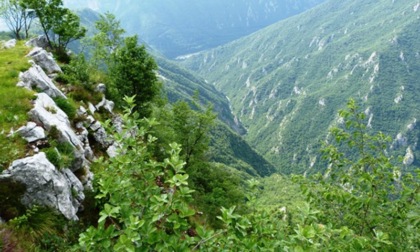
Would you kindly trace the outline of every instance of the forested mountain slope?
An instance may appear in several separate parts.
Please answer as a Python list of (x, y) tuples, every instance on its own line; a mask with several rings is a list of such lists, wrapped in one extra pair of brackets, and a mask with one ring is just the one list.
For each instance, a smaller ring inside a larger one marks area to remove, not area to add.
[(328, 129), (341, 121), (336, 112), (345, 106), (346, 101), (351, 97), (362, 101), (366, 115), (369, 119), (368, 127), (376, 131), (380, 130), (392, 136), (394, 140), (390, 148), (393, 154), (407, 155), (404, 163), (418, 165), (415, 157), (420, 155), (418, 143), (420, 129), (416, 125), (419, 118), (420, 70), (420, 41), (419, 37), (420, 17), (420, 5), (417, 0), (397, 1), (352, 0), (330, 0), (302, 14), (280, 22), (251, 35), (215, 49), (192, 55), (183, 61), (184, 65), (200, 74), (230, 98), (234, 112), (249, 130), (245, 138), (266, 157), (287, 172), (303, 172), (326, 167), (320, 161), (319, 150), (322, 142), (326, 140)]
[(77, 0), (68, 0), (64, 3), (71, 8), (90, 8), (100, 12), (110, 11), (116, 15), (122, 22), (123, 27), (131, 34), (137, 34), (151, 46), (170, 58), (215, 47), (249, 34), (275, 22), (302, 12), (324, 1), (325, 0), (273, 0), (267, 1), (233, 0), (227, 1), (223, 0), (199, 1), (171, 0), (172, 1), (160, 0), (147, 1), (143, 0), (126, 0), (122, 1), (98, 0), (81, 1)]
[(194, 95), (196, 94), (200, 97), (200, 101), (203, 105), (212, 104), (212, 105), (220, 120), (225, 123), (233, 130), (239, 134), (244, 134), (245, 130), (244, 128), (233, 114), (230, 107), (230, 103), (226, 96), (215, 88), (214, 86), (206, 82), (206, 81), (190, 71), (177, 65), (152, 51), (159, 67), (159, 75), (162, 81), (165, 85), (165, 90), (170, 102), (174, 102), (178, 100), (192, 100)]
[[(197, 92), (200, 97), (200, 101), (203, 105), (212, 104), (216, 113), (218, 114), (218, 118), (225, 123), (232, 129), (239, 134), (245, 134), (245, 129), (234, 116), (230, 108), (230, 103), (226, 96), (215, 88), (213, 85), (209, 84), (202, 78), (184, 67), (170, 61), (157, 51), (150, 47), (144, 40), (140, 39), (140, 43), (143, 43), (156, 60), (159, 68), (159, 76), (161, 80), (165, 85), (165, 92), (170, 102), (174, 102), (178, 100), (190, 100)], [(84, 9), (78, 12), (82, 20), (82, 22), (88, 29), (89, 33), (95, 33), (94, 23), (100, 18), (100, 13), (94, 11), (90, 9)], [(81, 47), (89, 56), (89, 53), (85, 45), (82, 45), (78, 42), (71, 45), (72, 49), (77, 52), (81, 51)]]
[[(144, 44), (149, 52), (155, 59), (158, 66), (158, 76), (163, 84), (163, 95), (170, 103), (174, 103), (178, 101), (186, 101), (190, 103), (197, 97), (200, 104), (204, 107), (210, 105), (220, 121), (214, 129), (212, 135), (212, 149), (210, 159), (246, 172), (252, 175), (269, 175), (275, 171), (275, 167), (267, 161), (253, 149), (239, 136), (245, 133), (245, 129), (231, 111), (230, 102), (224, 94), (219, 91), (212, 85), (208, 83), (202, 78), (185, 68), (167, 59), (147, 44)], [(90, 33), (94, 33), (95, 29), (93, 23), (99, 19), (100, 14), (89, 9), (85, 9), (79, 12), (82, 21)], [(79, 44), (73, 44), (74, 51), (79, 51), (84, 46)], [(139, 42), (144, 43), (144, 41)]]

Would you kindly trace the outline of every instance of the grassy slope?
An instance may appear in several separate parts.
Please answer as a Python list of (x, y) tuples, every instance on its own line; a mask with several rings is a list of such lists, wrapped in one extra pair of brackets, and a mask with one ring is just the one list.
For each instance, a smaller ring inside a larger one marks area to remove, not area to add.
[(7, 137), (11, 129), (16, 130), (27, 122), (27, 112), (31, 109), (31, 105), (30, 101), (33, 93), (25, 89), (16, 87), (18, 80), (19, 72), (27, 70), (30, 66), (27, 58), (23, 57), (29, 52), (29, 48), (25, 47), (22, 43), (18, 43), (17, 47), (12, 49), (0, 49), (0, 133), (0, 169), (6, 169), (11, 161), (25, 154), (25, 142), (19, 137)]
[[(408, 133), (406, 128), (420, 112), (418, 101), (415, 97), (420, 91), (415, 83), (420, 75), (418, 60), (420, 49), (418, 12), (415, 11), (417, 0), (377, 2), (373, 0), (357, 1), (352, 0), (340, 1), (333, 0), (325, 3), (303, 14), (278, 23), (252, 35), (215, 49), (192, 56), (184, 62), (186, 66), (198, 72), (214, 84), (231, 99), (233, 110), (248, 129), (247, 140), (267, 158), (286, 172), (303, 172), (311, 168), (313, 162), (315, 168), (321, 167), (319, 153), (320, 142), (325, 139), (329, 127), (336, 123), (336, 112), (345, 106), (346, 100), (351, 96), (364, 101), (364, 107), (369, 108), (373, 115), (372, 126), (374, 130), (382, 130), (394, 137), (400, 132), (409, 137), (409, 143), (413, 148), (417, 148), (418, 131)], [(397, 104), (393, 101), (399, 93), (403, 93), (403, 100)], [(397, 154), (403, 154), (407, 146), (401, 146)]]

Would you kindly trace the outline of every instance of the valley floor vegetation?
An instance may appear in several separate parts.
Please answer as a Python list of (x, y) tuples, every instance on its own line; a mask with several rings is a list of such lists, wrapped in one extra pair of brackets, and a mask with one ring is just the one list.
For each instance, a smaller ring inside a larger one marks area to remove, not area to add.
[[(209, 151), (212, 130), (218, 123), (211, 107), (201, 105), (198, 99), (168, 104), (162, 94), (163, 87), (156, 75), (157, 65), (144, 46), (138, 46), (137, 37), (123, 37), (124, 32), (113, 15), (105, 13), (96, 23), (96, 33), (85, 42), (89, 50), (86, 54), (72, 55), (68, 64), (63, 63), (63, 72), (56, 79), (58, 86), (73, 87), (68, 93), (71, 103), (62, 105), (70, 113), (77, 104), (97, 98), (90, 93), (97, 82), (108, 83), (107, 95), (115, 100), (123, 121), (121, 130), (112, 126), (106, 113), (101, 114), (108, 131), (119, 147), (118, 155), (109, 159), (103, 150), (96, 150), (99, 158), (92, 168), (95, 174), (94, 190), (88, 193), (78, 222), (69, 222), (49, 209), (38, 206), (27, 209), (17, 209), (6, 222), (0, 225), (0, 250), (5, 251), (420, 251), (420, 171), (409, 172), (396, 165), (395, 160), (386, 153), (390, 138), (381, 133), (373, 134), (366, 126), (365, 115), (354, 100), (350, 100), (346, 109), (339, 112), (345, 123), (331, 129), (329, 138), (322, 150), (327, 165), (325, 172), (308, 177), (297, 175), (290, 177), (275, 174), (270, 177), (262, 178), (210, 160)], [(0, 75), (8, 81), (0, 89), (11, 89), (17, 80), (18, 72), (28, 67), (21, 59), (23, 46), (9, 51), (1, 51), (0, 61), (12, 66), (8, 68), (1, 65)], [(0, 119), (3, 128), (10, 128), (13, 121), (24, 122), (23, 118), (1, 113)], [(0, 185), (1, 194), (10, 193), (9, 189), (12, 185)], [(79, 38), (82, 28), (75, 26), (73, 38)], [(27, 108), (16, 108), (14, 114), (25, 115)], [(15, 104), (2, 104), (2, 111), (9, 111)], [(17, 90), (25, 99), (29, 101), (32, 94)], [(7, 152), (26, 147), (18, 145), (8, 146)], [(3, 160), (3, 153), (0, 165), (6, 168), (11, 159)], [(50, 41), (61, 49), (68, 43)], [(53, 0), (54, 7), (61, 8), (62, 2)], [(1, 204), (9, 202), (0, 197)], [(77, 21), (70, 13), (68, 18)]]

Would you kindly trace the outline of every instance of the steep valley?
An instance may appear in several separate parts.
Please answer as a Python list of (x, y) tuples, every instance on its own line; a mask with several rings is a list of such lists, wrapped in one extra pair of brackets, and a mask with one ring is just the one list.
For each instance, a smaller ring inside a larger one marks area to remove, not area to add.
[[(234, 112), (246, 127), (248, 131), (245, 138), (270, 161), (279, 167), (281, 172), (290, 173), (301, 173), (324, 169), (325, 165), (321, 159), (319, 151), (323, 141), (328, 140), (328, 129), (341, 121), (337, 114), (338, 110), (344, 108), (349, 97), (359, 101), (368, 119), (368, 127), (375, 131), (382, 131), (395, 139), (389, 147), (393, 154), (403, 156), (414, 152), (414, 157), (420, 155), (418, 146), (419, 130), (416, 126), (420, 111), (418, 96), (420, 92), (418, 82), (420, 74), (419, 5), (418, 1), (333, 1), (326, 2), (306, 12), (275, 24), (251, 35), (214, 49), (191, 55), (180, 59), (181, 63), (200, 74), (230, 98)], [(416, 158), (405, 165), (418, 165)]]

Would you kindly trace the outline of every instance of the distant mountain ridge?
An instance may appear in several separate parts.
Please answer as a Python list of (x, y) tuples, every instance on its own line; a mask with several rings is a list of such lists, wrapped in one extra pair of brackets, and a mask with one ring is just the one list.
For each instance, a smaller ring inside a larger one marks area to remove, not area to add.
[(368, 119), (368, 126), (376, 131), (380, 130), (392, 136), (394, 140), (390, 147), (394, 154), (403, 156), (410, 152), (414, 153), (414, 159), (411, 165), (419, 165), (420, 150), (418, 143), (420, 132), (417, 122), (420, 116), (420, 86), (418, 82), (420, 78), (420, 3), (416, 0), (402, 1), (346, 0), (330, 0), (304, 13), (279, 22), (249, 36), (211, 50), (191, 55), (182, 61), (184, 65), (200, 74), (230, 98), (234, 112), (248, 129), (247, 140), (269, 160), (286, 172), (308, 172), (325, 168), (325, 164), (321, 161), (319, 151), (322, 142), (328, 139), (328, 129), (340, 122), (336, 112), (345, 106), (347, 100), (351, 97), (358, 99), (362, 104)]
[(110, 0), (91, 0), (87, 1), (77, 0), (65, 0), (64, 3), (71, 8), (77, 9), (84, 8), (90, 8), (99, 12), (109, 11), (115, 14), (117, 18), (121, 20), (123, 27), (131, 34), (138, 34), (141, 39), (154, 48), (170, 58), (211, 48), (221, 45), (249, 34), (285, 18), (295, 15), (313, 7), (326, 0), (269, 0), (265, 1), (243, 0), (212, 0), (208, 1), (200, 0), (173, 0), (169, 1), (163, 0), (122, 0), (118, 1)]

